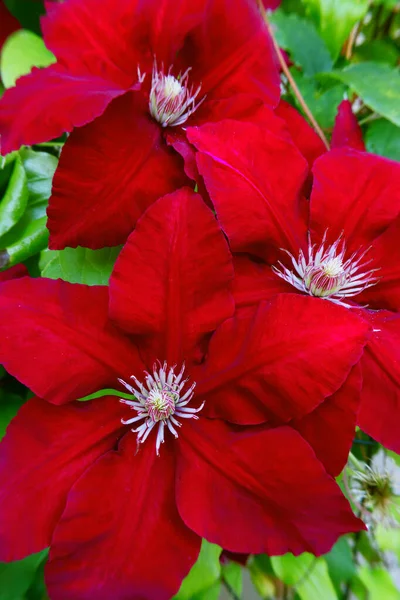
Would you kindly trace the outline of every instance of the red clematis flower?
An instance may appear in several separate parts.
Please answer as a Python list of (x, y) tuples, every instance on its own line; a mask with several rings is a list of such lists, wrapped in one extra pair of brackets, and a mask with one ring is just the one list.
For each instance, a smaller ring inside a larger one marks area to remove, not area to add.
[(241, 113), (241, 101), (236, 106), (228, 100), (245, 94), (254, 95), (269, 106), (275, 106), (279, 98), (279, 76), (266, 26), (254, 0), (238, 0), (233, 11), (229, 0), (149, 0), (142, 2), (135, 0), (68, 0), (60, 4), (47, 3), (47, 15), (42, 21), (45, 43), (57, 58), (57, 63), (21, 78), (15, 87), (6, 91), (0, 103), (0, 129), (3, 153), (9, 152), (23, 143), (30, 144), (53, 138), (76, 127), (65, 144), (55, 177), (48, 212), (51, 248), (81, 245), (94, 248), (123, 243), (146, 208), (159, 197), (178, 188), (187, 181), (183, 170), (182, 159), (172, 146), (188, 160), (193, 163), (182, 126), (218, 119), (221, 115)]
[(332, 138), (331, 142), (332, 148), (337, 148), (347, 146), (362, 151), (366, 150), (361, 128), (353, 112), (352, 105), (349, 100), (343, 100), (339, 105), (334, 127), (332, 134)]
[(398, 241), (400, 229), (400, 164), (387, 159), (348, 148), (339, 148), (325, 154), (315, 162), (313, 170), (314, 181), (310, 201), (306, 202), (301, 194), (307, 171), (305, 161), (296, 150), (275, 134), (269, 133), (264, 121), (262, 125), (228, 121), (187, 130), (189, 139), (198, 149), (197, 162), (221, 224), (235, 252), (252, 254), (263, 262), (256, 264), (241, 255), (236, 262), (236, 300), (239, 306), (270, 297), (279, 292), (293, 292), (319, 298), (328, 308), (338, 304), (349, 308), (349, 312), (358, 312), (372, 325), (372, 334), (361, 362), (363, 383), (358, 424), (370, 435), (389, 448), (400, 452), (398, 429), (400, 414), (400, 314), (400, 255)]
[[(0, 560), (10, 560), (51, 545), (46, 578), (51, 597), (108, 600), (161, 599), (172, 597), (197, 556), (202, 537), (238, 553), (326, 552), (341, 533), (359, 530), (362, 526), (302, 435), (286, 424), (292, 417), (301, 418), (338, 389), (361, 354), (366, 336), (366, 324), (351, 312), (291, 293), (235, 313), (230, 289), (233, 271), (229, 249), (212, 213), (200, 197), (186, 188), (155, 202), (141, 218), (118, 259), (108, 288), (29, 278), (3, 283), (0, 290), (0, 359), (8, 370), (53, 404), (37, 399), (29, 401), (14, 419), (0, 447)], [(114, 383), (118, 377), (135, 396), (121, 401), (111, 396), (85, 403), (67, 402)], [(210, 417), (214, 404), (235, 406), (235, 425)], [(28, 508), (37, 510), (31, 521), (19, 517)], [(239, 426), (250, 421), (267, 424), (250, 427)]]

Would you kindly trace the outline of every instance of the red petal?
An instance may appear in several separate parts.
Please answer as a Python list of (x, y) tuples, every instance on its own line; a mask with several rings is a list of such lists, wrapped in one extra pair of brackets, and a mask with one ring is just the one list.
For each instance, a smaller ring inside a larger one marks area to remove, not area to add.
[[(207, 100), (226, 98), (242, 93), (254, 94), (261, 98), (267, 106), (274, 107), (279, 102), (280, 88), (279, 74), (276, 56), (263, 18), (255, 1), (236, 0), (234, 11), (230, 0), (214, 0), (208, 4), (200, 26), (192, 33), (183, 50), (183, 54), (188, 66), (192, 67), (192, 76), (194, 81), (202, 84), (202, 93), (207, 95)], [(226, 36), (220, 33), (226, 31)]]
[(20, 28), (20, 25), (18, 21), (9, 11), (3, 0), (0, 0), (0, 50), (9, 35)]
[(29, 400), (21, 409), (9, 426), (6, 435), (0, 445), (0, 471), (2, 483), (0, 495), (0, 561), (17, 560), (49, 546), (54, 528), (63, 511), (68, 491), (89, 465), (114, 446), (121, 433), (122, 406), (115, 397), (101, 399), (94, 402), (77, 403), (61, 407), (55, 407), (39, 399)]
[(359, 360), (366, 340), (367, 323), (346, 309), (318, 299), (292, 294), (280, 294), (268, 302), (263, 302), (257, 307), (239, 310), (235, 317), (224, 322), (211, 339), (206, 364), (193, 371), (193, 379), (198, 382), (196, 396), (207, 401), (204, 410), (208, 415), (244, 425), (260, 423), (268, 421), (278, 424), (307, 414), (343, 384), (352, 366)]
[(299, 420), (290, 423), (313, 448), (318, 458), (331, 475), (338, 476), (346, 464), (355, 433), (356, 419), (359, 406), (362, 381), (360, 365), (358, 363), (352, 370), (344, 385), (334, 394), (328, 398), (311, 413)]
[(25, 265), (23, 264), (19, 264), (2, 272), (0, 272), (0, 282), (3, 282), (8, 280), (15, 279), (29, 275), (28, 271)]
[(149, 118), (143, 98), (135, 93), (128, 93), (111, 104), (103, 116), (87, 126), (72, 133), (64, 148), (54, 179), (53, 192), (48, 210), (51, 247), (57, 249), (79, 245), (95, 248), (123, 244), (139, 218), (149, 205), (161, 196), (184, 184), (186, 180), (181, 159), (164, 144), (159, 126)]
[(112, 318), (125, 330), (139, 334), (156, 335), (159, 339), (157, 359), (179, 364), (184, 358), (188, 359), (192, 349), (206, 333), (213, 331), (221, 322), (233, 313), (234, 307), (230, 291), (230, 284), (233, 277), (232, 261), (226, 242), (214, 216), (199, 196), (186, 187), (159, 200), (145, 213), (119, 256), (110, 281), (110, 309)]
[(254, 305), (263, 300), (269, 300), (278, 293), (293, 293), (294, 289), (293, 286), (274, 274), (270, 266), (263, 263), (257, 263), (253, 261), (245, 255), (236, 255), (234, 258), (234, 266), (235, 274), (233, 291), (236, 308)]
[(123, 90), (117, 86), (93, 75), (82, 75), (72, 76), (60, 66), (52, 65), (44, 69), (33, 69), (32, 73), (19, 79), (16, 86), (6, 90), (0, 101), (0, 117), (1, 151), (3, 155), (17, 149), (23, 144), (34, 144), (58, 137), (63, 133), (71, 131), (73, 127), (81, 126), (93, 120), (103, 112), (112, 99), (122, 94)]
[(368, 245), (390, 225), (400, 212), (400, 163), (388, 159), (346, 148), (342, 148), (327, 153), (316, 161), (313, 171), (314, 175), (314, 183), (311, 198), (311, 229), (320, 239), (328, 227), (328, 238), (332, 243), (343, 233), (349, 252), (358, 250), (364, 245)]
[(143, 43), (145, 38), (143, 18), (141, 18), (141, 3), (136, 0), (100, 0), (68, 0), (68, 2), (60, 3), (50, 1), (46, 2), (47, 16), (42, 19), (42, 27), (47, 47), (56, 55), (60, 63), (70, 71), (71, 75), (91, 73), (127, 89), (137, 82), (137, 71), (143, 51)]
[(185, 424), (178, 441), (180, 449), (177, 476), (177, 502), (179, 511), (186, 524), (200, 535), (232, 552), (245, 553), (265, 553), (273, 555), (291, 552), (296, 555), (306, 551), (318, 555), (327, 552), (342, 533), (364, 529), (362, 522), (353, 515), (349, 505), (336, 484), (325, 472), (311, 449), (298, 433), (288, 427), (260, 431), (248, 429), (240, 433), (234, 432), (221, 421), (211, 421), (201, 418), (193, 426)]
[(197, 161), (199, 170), (204, 178), (207, 189), (214, 204), (220, 221), (234, 251), (252, 252), (264, 258), (272, 247), (276, 254), (276, 247), (283, 247), (297, 254), (305, 239), (305, 225), (301, 217), (300, 194), (307, 172), (306, 162), (292, 143), (271, 133), (267, 128), (248, 123), (226, 120), (219, 123), (188, 129), (188, 138), (198, 149)]
[(0, 293), (0, 361), (11, 375), (16, 377), (34, 392), (49, 401), (58, 404), (77, 399), (99, 389), (116, 386), (118, 377), (126, 378), (134, 372), (143, 370), (136, 348), (108, 319), (108, 291), (105, 287), (71, 284), (58, 280), (24, 278), (1, 284)]
[(54, 534), (46, 576), (50, 596), (62, 600), (78, 599), (86, 600), (168, 600), (177, 592), (181, 582), (198, 556), (201, 539), (184, 525), (176, 509), (174, 481), (175, 469), (173, 447), (163, 447), (160, 456), (156, 456), (154, 444), (146, 442), (136, 455), (136, 444), (134, 436), (129, 434), (120, 451), (107, 454), (88, 470), (70, 492), (64, 514)]
[(375, 313), (365, 311), (365, 315), (370, 321), (373, 327), (373, 333), (367, 345), (361, 362), (363, 378), (360, 409), (358, 417), (358, 425), (372, 437), (387, 448), (400, 453), (399, 423), (400, 419), (400, 315), (383, 311)]
[(292, 139), (294, 143), (306, 159), (311, 168), (317, 158), (326, 152), (325, 145), (317, 134), (297, 110), (282, 99), (274, 113), (284, 120), (290, 133)]
[(332, 134), (331, 145), (332, 148), (347, 147), (362, 151), (366, 151), (361, 128), (353, 112), (351, 103), (347, 100), (343, 100), (339, 106)]
[(399, 250), (400, 228), (400, 218), (397, 218), (389, 227), (386, 231), (373, 242), (372, 247), (366, 256), (364, 260), (372, 260), (366, 269), (376, 269), (376, 273), (377, 283), (356, 297), (356, 301), (362, 305), (366, 305), (371, 308), (380, 309), (386, 309), (396, 311), (400, 311), (400, 254)]

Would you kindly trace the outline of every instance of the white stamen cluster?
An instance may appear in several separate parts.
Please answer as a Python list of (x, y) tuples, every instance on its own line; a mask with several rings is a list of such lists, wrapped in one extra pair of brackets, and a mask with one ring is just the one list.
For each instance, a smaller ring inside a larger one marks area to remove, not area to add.
[(153, 429), (158, 426), (156, 441), (156, 452), (159, 456), (159, 449), (164, 440), (165, 429), (169, 430), (175, 438), (179, 437), (175, 427), (180, 428), (181, 424), (177, 418), (188, 418), (199, 419), (195, 414), (203, 409), (204, 401), (199, 408), (187, 407), (194, 394), (195, 383), (185, 390), (188, 379), (183, 379), (185, 368), (184, 364), (179, 372), (175, 375), (175, 366), (168, 368), (166, 362), (154, 364), (152, 374), (145, 372), (145, 381), (143, 385), (135, 376), (131, 377), (135, 385), (131, 385), (121, 379), (118, 380), (135, 396), (134, 400), (121, 399), (120, 401), (136, 411), (137, 415), (130, 419), (122, 420), (122, 424), (129, 425), (137, 422), (144, 421), (137, 427), (130, 430), (137, 434), (138, 445), (146, 440)]
[(324, 298), (346, 307), (352, 307), (343, 301), (344, 298), (355, 296), (364, 290), (376, 284), (378, 280), (374, 274), (378, 269), (363, 270), (372, 260), (362, 262), (369, 249), (354, 252), (347, 260), (345, 259), (346, 249), (342, 235), (331, 245), (326, 245), (326, 231), (318, 249), (309, 239), (307, 259), (301, 249), (297, 260), (290, 252), (284, 250), (292, 260), (293, 271), (279, 262), (279, 267), (271, 267), (276, 274), (299, 290), (313, 296)]
[(153, 66), (151, 87), (149, 99), (149, 108), (151, 116), (164, 127), (182, 125), (197, 109), (204, 100), (204, 96), (197, 104), (196, 101), (201, 89), (201, 84), (195, 89), (193, 85), (189, 88), (188, 81), (189, 73), (191, 69), (189, 68), (182, 74), (180, 73), (177, 78), (171, 74), (172, 67), (170, 67), (167, 74), (164, 73), (164, 69), (158, 70), (156, 61)]

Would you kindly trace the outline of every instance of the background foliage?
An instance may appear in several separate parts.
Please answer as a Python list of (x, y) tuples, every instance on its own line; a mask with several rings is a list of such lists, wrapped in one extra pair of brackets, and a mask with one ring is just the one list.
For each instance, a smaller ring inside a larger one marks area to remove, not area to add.
[[(278, 43), (287, 53), (290, 60), (290, 71), (306, 103), (329, 140), (338, 106), (344, 97), (350, 99), (362, 129), (368, 151), (400, 161), (400, 77), (398, 68), (400, 55), (400, 2), (393, 0), (283, 0), (280, 8), (268, 16)], [(400, 519), (395, 509), (389, 527), (373, 515), (373, 509), (356, 502), (353, 509), (372, 513), (369, 532), (341, 538), (328, 555), (316, 558), (311, 555), (272, 557), (262, 555), (249, 558), (245, 567), (221, 555), (223, 549), (204, 542), (199, 560), (181, 587), (175, 600), (198, 600), (274, 598), (284, 600), (394, 600), (400, 598)], [(46, 208), (52, 181), (63, 139), (20, 150), (0, 159), (0, 271), (23, 261), (33, 276), (42, 276), (89, 284), (106, 284), (120, 248), (93, 251), (82, 248), (59, 251), (47, 251)], [(5, 0), (5, 4), (22, 27), (10, 35), (2, 48), (0, 59), (0, 94), (34, 66), (46, 66), (55, 59), (45, 47), (40, 36), (39, 18), (44, 9), (41, 1)], [(0, 564), (0, 600), (43, 600), (47, 598), (43, 577), (46, 551), (11, 564)], [(8, 423), (31, 393), (0, 368), (0, 437), (4, 435)], [(377, 444), (358, 431), (352, 450), (362, 471), (379, 449)], [(302, 111), (297, 98), (293, 93), (287, 78), (282, 75), (283, 97)], [(351, 477), (355, 470), (354, 462), (339, 479), (344, 491), (351, 496)], [(400, 458), (389, 453), (399, 465)], [(33, 509), (26, 518), (35, 518)]]

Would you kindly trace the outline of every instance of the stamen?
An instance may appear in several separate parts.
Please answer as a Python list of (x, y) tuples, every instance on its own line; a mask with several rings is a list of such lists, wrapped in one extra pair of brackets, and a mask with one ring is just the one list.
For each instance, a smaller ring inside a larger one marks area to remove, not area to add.
[(378, 269), (371, 269), (362, 271), (372, 260), (361, 262), (370, 248), (354, 252), (349, 259), (345, 260), (346, 251), (345, 242), (341, 234), (337, 240), (331, 245), (326, 244), (327, 231), (325, 232), (322, 242), (318, 248), (309, 239), (308, 248), (308, 259), (300, 249), (298, 260), (288, 251), (284, 250), (291, 260), (293, 267), (292, 271), (280, 262), (278, 267), (272, 266), (273, 272), (299, 290), (310, 295), (328, 300), (351, 309), (352, 305), (345, 303), (343, 299), (354, 296), (377, 283), (379, 279), (374, 275)]
[(188, 80), (191, 67), (176, 77), (171, 74), (172, 66), (169, 69), (167, 74), (164, 73), (164, 66), (159, 71), (155, 60), (154, 61), (150, 94), (149, 99), (149, 108), (151, 116), (164, 127), (182, 125), (194, 113), (204, 100), (205, 96), (200, 100), (196, 104), (196, 100), (201, 90), (201, 83), (196, 89), (193, 85), (189, 87)]
[(204, 406), (204, 401), (199, 408), (186, 408), (186, 405), (193, 399), (195, 382), (180, 396), (187, 383), (187, 379), (183, 380), (184, 364), (178, 374), (175, 374), (176, 365), (168, 369), (166, 361), (162, 364), (159, 362), (154, 365), (152, 374), (145, 372), (145, 385), (139, 382), (135, 376), (130, 377), (135, 383), (135, 387), (120, 379), (118, 380), (135, 396), (134, 400), (121, 399), (120, 401), (136, 411), (137, 415), (131, 419), (121, 419), (122, 424), (127, 425), (143, 420), (145, 422), (130, 431), (137, 433), (138, 446), (146, 440), (155, 426), (158, 425), (156, 440), (156, 454), (159, 455), (159, 449), (164, 440), (165, 427), (176, 439), (178, 435), (175, 427), (179, 428), (182, 424), (175, 417), (198, 419), (196, 413), (200, 412)]

